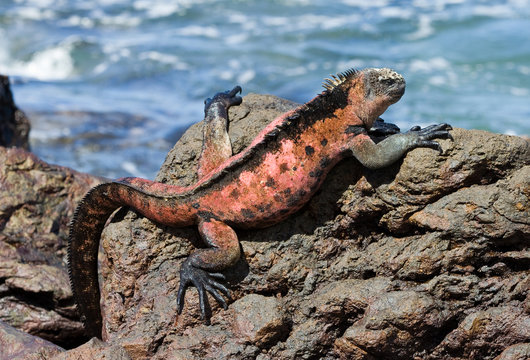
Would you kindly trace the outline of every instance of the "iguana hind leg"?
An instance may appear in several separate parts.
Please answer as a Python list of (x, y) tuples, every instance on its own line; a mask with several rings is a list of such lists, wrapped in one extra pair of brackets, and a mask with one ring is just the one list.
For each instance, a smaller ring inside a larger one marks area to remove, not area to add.
[[(206, 319), (206, 313), (208, 304), (206, 292), (210, 293), (226, 310), (227, 304), (222, 294), (231, 299), (229, 289), (219, 281), (225, 280), (224, 275), (219, 272), (235, 264), (241, 255), (237, 236), (233, 229), (224, 223), (210, 216), (201, 218), (198, 228), (199, 232), (209, 248), (196, 250), (183, 262), (180, 272), (180, 284), (177, 296), (177, 312), (181, 314), (184, 304), (185, 292), (189, 286), (194, 286), (198, 289), (201, 314), (201, 319)], [(238, 105), (242, 102), (242, 98), (237, 94), (241, 92), (241, 87), (237, 86), (231, 90), (219, 93), (212, 97), (205, 100), (205, 115), (203, 133), (203, 142), (201, 154), (199, 158), (197, 171), (199, 180), (207, 175), (232, 156), (232, 148), (228, 133), (228, 110), (231, 106)]]
[(184, 299), (187, 288), (192, 285), (198, 289), (201, 314), (201, 319), (206, 319), (206, 313), (208, 304), (206, 292), (209, 292), (226, 310), (227, 304), (221, 294), (223, 294), (229, 299), (231, 299), (229, 289), (219, 281), (225, 280), (224, 275), (218, 272), (236, 264), (240, 256), (240, 249), (238, 239), (235, 232), (231, 227), (220, 221), (212, 218), (208, 218), (200, 220), (199, 227), (199, 231), (204, 241), (211, 247), (204, 249), (198, 249), (187, 258), (182, 265), (180, 272), (180, 284), (177, 295), (177, 310), (180, 315), (184, 305)]
[(199, 179), (204, 177), (230, 157), (232, 156), (232, 148), (228, 133), (228, 109), (232, 106), (241, 104), (242, 98), (236, 95), (241, 92), (241, 87), (237, 86), (231, 90), (224, 92), (218, 93), (212, 98), (205, 99), (205, 113), (203, 133), (203, 142), (201, 154), (199, 158), (198, 167), (197, 171)]

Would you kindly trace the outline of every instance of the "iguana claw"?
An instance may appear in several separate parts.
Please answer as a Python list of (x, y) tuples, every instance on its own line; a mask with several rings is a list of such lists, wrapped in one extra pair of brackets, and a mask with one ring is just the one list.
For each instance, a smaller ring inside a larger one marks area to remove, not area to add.
[(177, 294), (177, 313), (181, 315), (184, 305), (184, 301), (186, 290), (191, 284), (197, 288), (199, 295), (199, 302), (201, 313), (201, 319), (208, 322), (207, 313), (210, 310), (206, 292), (209, 292), (225, 310), (228, 306), (226, 301), (221, 295), (222, 292), (230, 301), (231, 299), (230, 292), (226, 286), (216, 280), (225, 281), (225, 276), (220, 273), (212, 273), (193, 266), (187, 258), (182, 265), (180, 272), (180, 285)]
[(422, 129), (420, 126), (415, 126), (410, 129), (407, 133), (412, 133), (418, 136), (417, 140), (414, 145), (416, 147), (426, 147), (431, 148), (437, 150), (441, 153), (443, 152), (441, 147), (438, 142), (431, 140), (437, 138), (445, 138), (453, 140), (452, 135), (448, 132), (453, 128), (448, 124), (444, 123), (442, 124), (437, 124), (428, 126)]
[(231, 90), (223, 92), (216, 93), (212, 98), (208, 98), (204, 100), (205, 106), (205, 113), (209, 107), (218, 102), (222, 103), (227, 109), (232, 106), (241, 104), (242, 100), (241, 96), (236, 96), (237, 94), (242, 92), (242, 88), (240, 86), (236, 86)]

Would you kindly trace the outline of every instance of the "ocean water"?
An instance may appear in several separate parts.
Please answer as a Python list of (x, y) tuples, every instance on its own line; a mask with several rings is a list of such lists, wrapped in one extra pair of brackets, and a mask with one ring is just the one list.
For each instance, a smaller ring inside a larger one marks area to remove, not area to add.
[(203, 0), (1, 0), (0, 5), (0, 72), (11, 76), (16, 103), (32, 118), (31, 146), (34, 152), (47, 161), (106, 177), (137, 176), (153, 178), (170, 148), (187, 126), (202, 119), (204, 98), (239, 84), (245, 92), (270, 93), (299, 102), (306, 102), (322, 90), (321, 83), (325, 76), (351, 68), (390, 67), (405, 75), (408, 89), (401, 101), (391, 107), (383, 117), (405, 129), (415, 125), (446, 122), (458, 127), (530, 136), (530, 0), (493, 1), (433, 0), (392, 1), (388, 0), (275, 0), (233, 1)]

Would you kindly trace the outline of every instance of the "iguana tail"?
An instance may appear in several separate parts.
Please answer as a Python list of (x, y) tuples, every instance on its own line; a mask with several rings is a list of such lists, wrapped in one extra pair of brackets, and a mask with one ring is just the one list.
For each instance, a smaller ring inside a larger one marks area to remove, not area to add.
[(75, 300), (89, 336), (101, 338), (102, 322), (100, 303), (100, 294), (98, 280), (98, 252), (101, 234), (108, 219), (114, 211), (123, 206), (128, 206), (150, 219), (161, 224), (177, 226), (186, 226), (194, 224), (196, 211), (191, 202), (193, 198), (188, 196), (187, 189), (138, 178), (123, 178), (112, 182), (101, 184), (91, 189), (80, 202), (75, 212), (70, 228), (68, 247), (68, 267), (71, 286)]
[(74, 297), (76, 303), (86, 330), (89, 336), (101, 338), (102, 322), (100, 307), (100, 293), (98, 281), (98, 250), (102, 231), (110, 215), (117, 209), (123, 205), (119, 200), (109, 195), (119, 183), (105, 183), (92, 188), (81, 201), (76, 210), (70, 226), (68, 246), (68, 267), (70, 282)]

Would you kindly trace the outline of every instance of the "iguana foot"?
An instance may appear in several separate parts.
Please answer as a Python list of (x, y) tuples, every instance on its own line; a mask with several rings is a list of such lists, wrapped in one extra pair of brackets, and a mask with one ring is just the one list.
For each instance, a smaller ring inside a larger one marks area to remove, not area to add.
[(442, 149), (438, 142), (430, 140), (436, 138), (444, 138), (453, 139), (449, 131), (453, 128), (448, 124), (441, 124), (431, 125), (422, 129), (420, 126), (415, 126), (410, 129), (406, 134), (413, 134), (418, 135), (413, 147), (426, 147), (431, 148), (437, 150), (442, 154)]
[(242, 100), (241, 96), (237, 96), (237, 94), (242, 92), (242, 88), (240, 86), (236, 86), (231, 90), (223, 92), (216, 93), (212, 98), (208, 98), (204, 100), (205, 106), (205, 113), (207, 113), (210, 107), (215, 104), (220, 104), (227, 109), (232, 106), (241, 104)]
[(177, 295), (177, 313), (181, 315), (184, 305), (185, 292), (191, 284), (197, 288), (199, 296), (199, 302), (201, 313), (201, 319), (209, 322), (206, 316), (209, 308), (206, 292), (209, 292), (219, 303), (226, 310), (228, 306), (226, 301), (221, 295), (222, 292), (230, 301), (232, 299), (228, 288), (217, 280), (225, 281), (225, 276), (220, 273), (212, 273), (193, 266), (188, 258), (183, 262), (180, 272), (180, 284)]
[(390, 123), (386, 123), (382, 118), (378, 118), (373, 124), (372, 126), (368, 131), (369, 135), (378, 137), (387, 136), (395, 134), (400, 133), (400, 129), (397, 125)]

